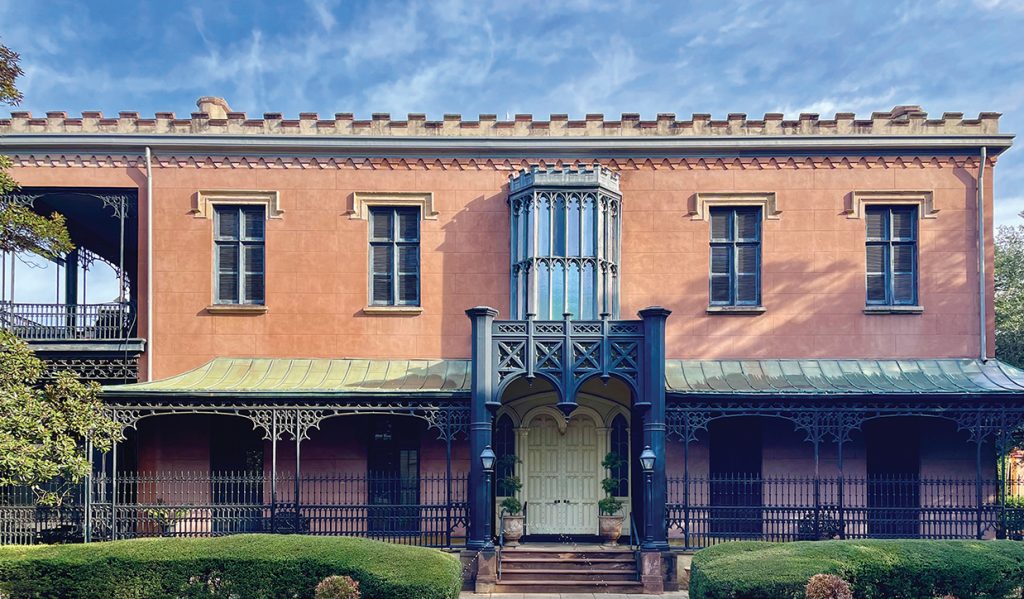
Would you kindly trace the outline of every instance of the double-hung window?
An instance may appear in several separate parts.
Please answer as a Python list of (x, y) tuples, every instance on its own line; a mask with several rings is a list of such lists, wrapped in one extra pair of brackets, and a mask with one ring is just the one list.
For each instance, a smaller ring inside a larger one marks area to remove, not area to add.
[(420, 302), (420, 285), (419, 208), (378, 206), (369, 210), (370, 230), (370, 304), (376, 306), (418, 306)]
[(917, 206), (882, 206), (866, 206), (865, 212), (866, 228), (866, 305), (897, 306), (903, 305), (914, 306), (918, 303), (917, 273)]
[(710, 207), (711, 236), (710, 285), (710, 305), (715, 306), (760, 306), (761, 237), (761, 207), (742, 206), (738, 207)]
[(214, 212), (215, 278), (215, 304), (265, 304), (265, 206), (217, 205)]

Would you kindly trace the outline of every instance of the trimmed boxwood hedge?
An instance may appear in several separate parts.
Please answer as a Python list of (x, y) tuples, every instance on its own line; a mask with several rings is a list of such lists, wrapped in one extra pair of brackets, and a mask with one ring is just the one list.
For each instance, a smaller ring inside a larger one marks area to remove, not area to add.
[(814, 541), (785, 543), (745, 542), (730, 542), (700, 551), (694, 557), (691, 570), (690, 595), (693, 599), (718, 599), (733, 598), (756, 599), (803, 599), (809, 577), (821, 573), (836, 574), (849, 581), (856, 599), (930, 599), (950, 595), (960, 598), (1004, 598), (1024, 585), (1024, 543), (1010, 541), (866, 540), (852, 541)]
[(185, 597), (235, 597), (247, 599), (313, 598), (315, 585), (328, 575), (348, 575), (359, 582), (364, 599), (457, 599), (462, 582), (461, 567), (458, 557), (437, 550), (390, 544), (357, 538), (266, 535), (239, 535), (227, 537), (202, 539), (161, 538), (86, 544), (21, 547), (0, 547), (0, 596), (7, 595), (12, 599), (73, 597), (81, 599), (167, 599)]

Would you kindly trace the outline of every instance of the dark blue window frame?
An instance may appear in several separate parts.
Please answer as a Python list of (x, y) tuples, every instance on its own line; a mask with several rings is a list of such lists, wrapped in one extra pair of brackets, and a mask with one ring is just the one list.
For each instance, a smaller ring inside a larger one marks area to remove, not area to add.
[(711, 234), (710, 249), (709, 303), (713, 306), (761, 306), (761, 207), (744, 206), (740, 207), (710, 207)]
[(248, 205), (219, 205), (214, 207), (214, 304), (262, 305), (265, 301), (265, 207)]
[(868, 206), (865, 210), (866, 232), (866, 306), (918, 306), (918, 249), (917, 206)]
[(420, 208), (394, 207), (372, 207), (369, 212), (370, 229), (369, 274), (369, 294), (370, 304), (376, 306), (420, 306)]

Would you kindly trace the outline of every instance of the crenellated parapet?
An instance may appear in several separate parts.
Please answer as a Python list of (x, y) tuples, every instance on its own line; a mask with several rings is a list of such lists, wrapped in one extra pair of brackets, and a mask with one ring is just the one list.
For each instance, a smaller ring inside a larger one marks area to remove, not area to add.
[(48, 112), (45, 117), (37, 117), (28, 112), (12, 112), (9, 119), (0, 119), (0, 134), (105, 134), (345, 136), (428, 137), (620, 137), (797, 136), (991, 135), (999, 133), (999, 112), (982, 112), (975, 118), (965, 118), (960, 112), (945, 112), (938, 118), (930, 118), (919, 106), (898, 106), (890, 111), (872, 113), (869, 118), (858, 118), (852, 113), (837, 113), (831, 118), (820, 118), (819, 114), (803, 113), (796, 119), (786, 119), (782, 113), (769, 113), (756, 120), (742, 113), (731, 113), (724, 120), (705, 113), (693, 113), (689, 119), (681, 119), (672, 113), (662, 113), (652, 120), (643, 120), (638, 113), (622, 113), (618, 119), (607, 118), (602, 114), (588, 114), (583, 120), (572, 120), (565, 114), (553, 114), (544, 119), (528, 114), (517, 114), (512, 119), (501, 120), (494, 114), (482, 114), (473, 120), (458, 114), (445, 114), (441, 120), (428, 120), (425, 114), (408, 114), (404, 120), (385, 113), (373, 113), (369, 119), (358, 119), (351, 113), (338, 113), (329, 119), (315, 113), (300, 113), (297, 118), (285, 118), (282, 113), (266, 112), (260, 118), (251, 118), (244, 112), (231, 111), (224, 99), (202, 97), (198, 103), (201, 110), (184, 119), (171, 112), (158, 112), (152, 117), (142, 117), (136, 112), (120, 112), (117, 117), (106, 117), (100, 112), (84, 112), (79, 116), (70, 116), (65, 112)]

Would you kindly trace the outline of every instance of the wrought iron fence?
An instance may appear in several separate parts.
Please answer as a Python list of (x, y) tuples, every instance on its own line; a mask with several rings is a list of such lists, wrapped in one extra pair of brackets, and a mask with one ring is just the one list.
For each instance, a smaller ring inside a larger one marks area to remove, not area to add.
[(840, 538), (914, 538), (947, 539), (995, 536), (1020, 539), (1024, 534), (1024, 480), (934, 479), (898, 475), (845, 478), (767, 477), (745, 474), (719, 475), (669, 479), (668, 525), (670, 533), (688, 547), (699, 548), (730, 540), (747, 539), (782, 541)]
[(132, 320), (130, 304), (117, 302), (100, 304), (18, 303), (3, 301), (0, 304), (0, 327), (26, 340), (115, 340), (125, 338), (130, 332)]
[(182, 537), (220, 536), (248, 532), (293, 533), (365, 537), (394, 543), (449, 547), (462, 542), (467, 521), (466, 495), (467, 477), (461, 474), (447, 478), (443, 473), (406, 477), (382, 474), (346, 474), (302, 475), (297, 481), (294, 475), (244, 472), (164, 472), (156, 473), (119, 473), (117, 477), (94, 476), (91, 496), (85, 501), (84, 485), (76, 489), (75, 498), (58, 512), (37, 507), (30, 490), (6, 489), (0, 496), (0, 544), (23, 544), (167, 536)]

